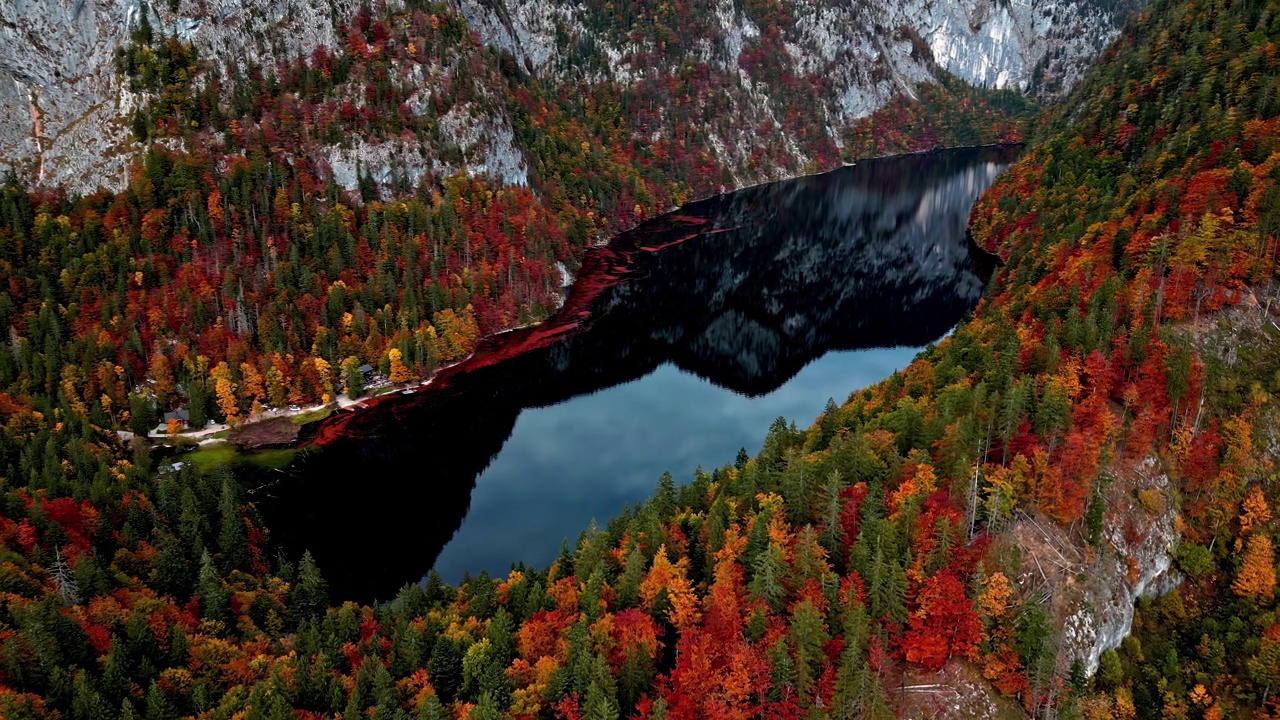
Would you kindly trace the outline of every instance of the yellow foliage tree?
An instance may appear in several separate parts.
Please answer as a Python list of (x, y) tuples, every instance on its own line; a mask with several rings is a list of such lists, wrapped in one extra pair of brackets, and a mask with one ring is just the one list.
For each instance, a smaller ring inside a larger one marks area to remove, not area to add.
[(446, 309), (433, 314), (433, 321), (438, 337), (437, 342), (440, 358), (447, 363), (467, 356), (474, 350), (479, 334), (472, 307), (468, 305), (460, 312), (456, 312), (452, 309)]
[(391, 383), (403, 383), (409, 381), (409, 371), (401, 359), (402, 355), (399, 349), (393, 348), (388, 353), (390, 364), (389, 379)]
[(62, 380), (61, 385), (63, 392), (71, 406), (72, 412), (81, 417), (87, 416), (88, 410), (83, 398), (82, 393), (85, 386), (81, 381), (81, 375), (74, 365), (66, 364), (63, 368), (61, 376)]
[(892, 511), (890, 517), (893, 518), (897, 516), (906, 501), (913, 498), (923, 499), (936, 490), (936, 474), (933, 466), (927, 463), (919, 463), (911, 477), (905, 480), (889, 495), (888, 504)]
[(259, 415), (262, 411), (262, 401), (266, 398), (263, 377), (252, 363), (247, 362), (240, 364), (241, 378), (240, 388), (242, 400), (251, 407), (250, 415)]
[(267, 370), (265, 378), (266, 382), (268, 399), (272, 406), (279, 408), (286, 404), (287, 400), (287, 391), (284, 374), (280, 369), (278, 362), (273, 361), (271, 365)]
[(236, 425), (240, 421), (236, 395), (236, 385), (233, 381), (231, 370), (226, 362), (222, 361), (210, 372), (210, 377), (213, 382), (218, 405), (228, 424)]
[(157, 348), (154, 352), (149, 366), (148, 373), (153, 382), (153, 389), (157, 402), (163, 410), (172, 399), (176, 386), (171, 364), (167, 356)]
[(1005, 614), (1008, 602), (1014, 593), (1013, 587), (1007, 577), (1002, 572), (995, 572), (983, 581), (983, 591), (979, 598), (979, 605), (983, 614), (991, 618), (998, 618)]
[(697, 623), (700, 618), (699, 602), (687, 577), (689, 562), (688, 557), (681, 557), (674, 566), (669, 559), (664, 545), (659, 548), (652, 566), (641, 584), (640, 591), (641, 598), (646, 608), (652, 611), (663, 590), (670, 604), (668, 616), (677, 629), (683, 631)]
[(1260, 487), (1255, 485), (1251, 489), (1243, 501), (1240, 516), (1241, 533), (1246, 534), (1255, 529), (1264, 526), (1270, 521), (1272, 514), (1266, 499)]
[(1273, 547), (1270, 537), (1262, 533), (1255, 533), (1249, 537), (1245, 550), (1240, 571), (1232, 585), (1233, 591), (1239, 596), (1252, 598), (1265, 602), (1274, 596), (1276, 585), (1275, 560)]
[(322, 396), (321, 400), (325, 405), (332, 401), (334, 391), (332, 373), (330, 364), (322, 358), (318, 356), (312, 359), (314, 366), (320, 381)]

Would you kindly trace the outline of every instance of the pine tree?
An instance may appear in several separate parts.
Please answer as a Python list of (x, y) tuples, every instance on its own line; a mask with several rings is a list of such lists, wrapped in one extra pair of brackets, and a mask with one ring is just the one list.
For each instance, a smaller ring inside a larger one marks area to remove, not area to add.
[(818, 422), (818, 433), (812, 448), (814, 451), (826, 449), (835, 435), (840, 424), (839, 407), (835, 402), (833, 398), (829, 398)]
[(639, 602), (639, 588), (644, 578), (647, 567), (646, 559), (637, 542), (627, 555), (622, 576), (618, 583), (617, 590), (619, 602), (623, 607), (633, 607)]
[(146, 696), (145, 720), (169, 720), (179, 717), (171, 702), (156, 682), (152, 682)]
[(305, 551), (299, 563), (297, 581), (290, 591), (288, 607), (297, 622), (317, 615), (322, 612), (328, 602), (327, 584), (321, 575), (320, 571), (309, 551)]
[(902, 622), (906, 616), (905, 599), (906, 581), (904, 571), (896, 560), (887, 559), (884, 549), (878, 544), (868, 570), (868, 598), (872, 616), (876, 618), (888, 617), (896, 622)]
[(442, 636), (436, 640), (428, 666), (428, 671), (432, 684), (443, 703), (452, 703), (457, 697), (462, 685), (462, 666), (463, 654), (458, 642), (446, 636)]
[(153, 564), (150, 580), (153, 585), (160, 592), (183, 598), (189, 595), (195, 579), (193, 570), (187, 552), (175, 536), (164, 531), (159, 538), (159, 551)]
[(749, 587), (753, 598), (765, 601), (775, 611), (781, 610), (786, 593), (784, 579), (787, 571), (784, 552), (776, 543), (771, 543), (764, 551), (758, 555), (754, 563), (754, 572)]
[(216, 622), (226, 623), (230, 621), (230, 598), (210, 555), (207, 551), (202, 554), (201, 565), (198, 576), (196, 594), (200, 602), (201, 614), (204, 619)]
[(843, 566), (844, 558), (839, 557), (843, 548), (844, 534), (843, 527), (841, 523), (841, 515), (844, 508), (844, 500), (841, 495), (846, 485), (839, 470), (832, 470), (828, 475), (823, 488), (822, 537), (823, 545), (834, 559), (838, 567)]
[(429, 694), (423, 702), (417, 714), (417, 720), (447, 720), (451, 717), (447, 710), (444, 708), (436, 694)]
[(790, 622), (790, 637), (795, 649), (795, 670), (797, 690), (802, 707), (807, 707), (812, 703), (814, 691), (824, 657), (822, 649), (828, 638), (827, 630), (822, 616), (809, 600), (805, 599), (797, 605)]
[(245, 527), (245, 518), (240, 505), (238, 486), (230, 470), (225, 467), (219, 469), (222, 476), (221, 488), (219, 533), (218, 538), (220, 554), (224, 564), (229, 569), (247, 569), (249, 561), (249, 555), (247, 549), (247, 535)]
[(614, 681), (607, 664), (603, 659), (596, 656), (593, 660), (592, 676), (585, 695), (585, 701), (583, 707), (583, 720), (619, 720), (620, 712), (616, 696), (616, 690)]

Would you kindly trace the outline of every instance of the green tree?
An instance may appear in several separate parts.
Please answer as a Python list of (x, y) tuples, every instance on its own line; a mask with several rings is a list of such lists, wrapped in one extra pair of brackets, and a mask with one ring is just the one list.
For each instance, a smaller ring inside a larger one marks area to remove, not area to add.
[(363, 376), (359, 369), (360, 367), (360, 361), (354, 356), (349, 356), (341, 362), (341, 369), (345, 392), (349, 397), (354, 398), (360, 397), (364, 392)]
[(824, 658), (823, 646), (829, 639), (823, 617), (810, 600), (805, 599), (796, 606), (790, 622), (790, 637), (795, 649), (795, 663), (796, 685), (802, 707), (807, 707), (812, 703), (814, 691)]
[(130, 412), (130, 430), (138, 436), (146, 436), (158, 423), (154, 404), (151, 398), (132, 392), (129, 396)]
[(328, 591), (327, 586), (313, 557), (309, 551), (305, 551), (299, 563), (297, 581), (290, 589), (288, 606), (296, 621), (300, 621), (320, 614), (328, 603)]
[(202, 555), (197, 584), (197, 596), (200, 602), (201, 614), (203, 618), (212, 621), (226, 623), (230, 621), (230, 597), (226, 589), (209, 553), (205, 551)]
[(463, 675), (463, 651), (458, 642), (446, 636), (442, 636), (436, 640), (428, 665), (428, 673), (437, 694), (444, 703), (453, 703), (462, 687)]

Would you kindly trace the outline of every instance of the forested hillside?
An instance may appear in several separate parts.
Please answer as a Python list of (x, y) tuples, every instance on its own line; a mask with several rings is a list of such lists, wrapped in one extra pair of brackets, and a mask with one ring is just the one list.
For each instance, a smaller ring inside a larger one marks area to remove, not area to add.
[[(168, 409), (186, 407), (196, 428), (210, 419), (237, 422), (265, 407), (332, 400), (355, 368), (366, 363), (401, 382), (469, 354), (477, 337), (544, 318), (560, 299), (561, 266), (575, 267), (585, 247), (647, 217), (735, 183), (733, 160), (710, 152), (706, 118), (740, 121), (730, 112), (662, 97), (675, 133), (651, 143), (632, 132), (648, 122), (644, 88), (600, 83), (578, 95), (541, 84), (512, 60), (480, 45), (461, 18), (444, 5), (412, 5), (385, 18), (358, 11), (335, 52), (322, 48), (271, 68), (231, 66), (227, 73), (198, 59), (194, 45), (158, 35), (144, 20), (115, 60), (135, 91), (149, 98), (131, 119), (136, 138), (152, 143), (123, 192), (80, 196), (24, 188), (12, 177), (0, 192), (0, 267), (8, 284), (0, 298), (0, 324), (7, 328), (11, 353), (0, 353), (0, 389), (33, 398), (46, 416), (61, 397), (97, 425), (146, 431)], [(922, 100), (900, 100), (859, 124), (856, 155), (1018, 138), (1026, 101), (1014, 92), (980, 92), (958, 81), (921, 88)], [(460, 172), (472, 162), (450, 131), (473, 112), (510, 119), (509, 171), (527, 174), (528, 185), (506, 185), (489, 160), (487, 174)], [(335, 142), (350, 145), (358, 191), (345, 191), (325, 149)], [(359, 163), (391, 145), (402, 174), (374, 179)], [(692, 73), (670, 89), (678, 95), (713, 93), (715, 79)], [(747, 162), (787, 173), (801, 172), (780, 149)], [(813, 161), (825, 170), (841, 161), (835, 150)]]
[[(1280, 2), (1161, 0), (1146, 10), (1060, 109), (1035, 130), (1035, 143), (973, 211), (974, 237), (1005, 260), (975, 315), (902, 372), (833, 406), (806, 432), (775, 424), (760, 452), (679, 485), (664, 476), (651, 500), (586, 534), (550, 568), (516, 568), (506, 577), (408, 586), (392, 602), (364, 608), (329, 596), (311, 558), (282, 558), (230, 472), (156, 472), (145, 445), (123, 450), (108, 431), (144, 382), (154, 392), (208, 393), (207, 412), (233, 415), (280, 392), (301, 397), (333, 391), (332, 363), (396, 350), (420, 372), (488, 329), (535, 316), (551, 302), (550, 267), (611, 228), (713, 186), (713, 158), (643, 155), (609, 124), (625, 116), (599, 105), (569, 111), (510, 66), (512, 128), (546, 143), (530, 166), (532, 191), (445, 179), (446, 193), (397, 197), (370, 183), (357, 199), (276, 153), (315, 129), (315, 113), (347, 78), (375, 78), (379, 61), (448, 41), (451, 15), (418, 11), (401, 22), (353, 27), (346, 54), (261, 80), (263, 87), (298, 87), (297, 94), (244, 96), (237, 114), (220, 119), (173, 81), (174, 109), (143, 116), (140, 132), (161, 137), (218, 121), (244, 158), (213, 145), (191, 154), (154, 150), (125, 193), (77, 199), (9, 186), (0, 200), (0, 255), (8, 285), (0, 296), (10, 352), (0, 352), (0, 463), (0, 713), (6, 717), (484, 718), (891, 717), (897, 712), (982, 717), (1199, 718), (1280, 716), (1280, 626), (1275, 615), (1280, 373), (1277, 274)], [(1114, 651), (1079, 629), (1097, 621), (1088, 585), (1098, 577), (1136, 588), (1144, 571), (1132, 551), (1165, 516), (1177, 533), (1172, 551), (1182, 584), (1162, 599), (1140, 602), (1133, 634)], [(388, 119), (375, 97), (329, 118), (340, 133), (369, 124), (417, 133), (412, 121)], [(1032, 525), (1059, 544), (1046, 552), (1025, 541)], [(494, 237), (526, 249), (526, 269)], [(1070, 573), (1043, 568), (1055, 551)]]
[[(467, 20), (464, 45), (494, 52), (455, 83), (465, 52), (447, 54), (416, 42), (413, 63), (402, 52), (389, 54), (376, 82), (386, 102), (385, 83), (408, 84), (388, 109), (407, 118), (439, 110), (439, 122), (429, 137), (356, 132), (316, 134), (306, 153), (316, 164), (331, 166), (340, 186), (355, 189), (360, 169), (381, 181), (465, 172), (485, 175), (503, 186), (526, 184), (533, 148), (514, 134), (507, 89), (491, 70), (531, 75), (553, 103), (604, 121), (584, 123), (589, 136), (607, 130), (677, 153), (689, 148), (711, 154), (737, 187), (794, 174), (798, 168), (824, 169), (834, 158), (858, 156), (861, 120), (903, 96), (919, 99), (925, 87), (958, 78), (975, 87), (1028, 90), (1036, 98), (1057, 98), (1070, 89), (1141, 2), (1137, 0), (956, 0), (884, 2), (686, 0), (664, 3), (551, 0), (454, 0), (445, 4), (411, 0), (25, 0), (0, 6), (0, 164), (9, 164), (30, 184), (67, 187), (81, 193), (125, 188), (130, 165), (148, 146), (138, 140), (146, 105), (165, 93), (118, 74), (112, 61), (148, 25), (160, 41), (173, 37), (199, 55), (199, 73), (177, 67), (175, 89), (231, 89), (244, 75), (283, 76), (282, 65), (352, 47), (351, 27), (386, 19), (382, 41), (400, 33), (414, 11)], [(168, 149), (199, 150), (216, 136), (165, 140)], [(338, 98), (359, 107), (368, 102), (366, 83), (353, 85)], [(393, 47), (365, 38), (374, 53)]]

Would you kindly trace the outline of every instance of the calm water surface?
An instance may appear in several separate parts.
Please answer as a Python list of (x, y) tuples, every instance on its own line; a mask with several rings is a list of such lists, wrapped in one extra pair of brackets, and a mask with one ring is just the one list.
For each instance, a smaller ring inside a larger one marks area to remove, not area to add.
[(426, 390), (380, 399), (367, 411), (330, 419), (320, 429), (318, 446), (260, 504), (275, 535), (292, 552), (311, 549), (338, 599), (385, 599), (435, 566), (448, 582), (481, 570), (502, 575), (516, 560), (544, 566), (594, 518), (602, 522), (650, 493), (663, 470), (685, 480), (699, 464), (708, 469), (732, 462), (740, 446), (756, 453), (771, 422), (779, 415), (809, 426), (830, 396), (838, 400), (908, 364), (918, 348), (943, 336), (979, 300), (991, 258), (973, 248), (966, 229), (971, 204), (1013, 158), (1012, 148), (939, 152), (865, 162), (835, 172), (746, 189), (695, 203), (635, 228), (587, 254), (565, 306), (543, 326), (487, 339), (470, 360), (441, 372)]
[(661, 473), (669, 470), (678, 481), (689, 479), (698, 465), (708, 470), (732, 462), (741, 447), (755, 455), (772, 421), (781, 415), (804, 427), (820, 415), (828, 397), (842, 401), (851, 390), (867, 386), (906, 366), (920, 348), (894, 348), (830, 353), (806, 366), (798, 375), (770, 394), (753, 398), (722, 389), (671, 365), (665, 365), (644, 378), (547, 408), (528, 409), (519, 416), (512, 435), (490, 467), (479, 477), (466, 520), (434, 564), (446, 582), (457, 582), (467, 571), (505, 574), (514, 560), (542, 567), (554, 560), (564, 539), (572, 543), (593, 518), (602, 526), (624, 506), (649, 498)]

